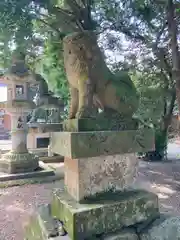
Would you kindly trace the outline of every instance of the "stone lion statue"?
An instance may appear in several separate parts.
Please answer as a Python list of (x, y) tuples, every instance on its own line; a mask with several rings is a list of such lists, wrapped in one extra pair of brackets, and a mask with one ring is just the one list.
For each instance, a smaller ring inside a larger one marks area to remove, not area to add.
[(106, 112), (108, 109), (120, 114), (126, 118), (131, 118), (134, 113), (137, 109), (139, 104), (139, 97), (132, 81), (127, 72), (120, 72), (115, 75), (109, 69), (106, 64), (102, 53), (98, 45), (96, 34), (90, 31), (86, 31), (82, 32), (76, 32), (65, 37), (63, 42), (64, 52), (64, 61), (66, 73), (70, 88), (71, 102), (70, 101), (69, 119), (78, 118), (92, 118), (92, 107), (94, 106)]

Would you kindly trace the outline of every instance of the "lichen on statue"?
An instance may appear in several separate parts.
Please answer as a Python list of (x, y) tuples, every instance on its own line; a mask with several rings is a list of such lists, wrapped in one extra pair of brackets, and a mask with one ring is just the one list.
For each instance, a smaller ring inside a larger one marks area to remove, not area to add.
[(71, 98), (69, 114), (69, 119), (79, 118), (92, 118), (92, 110), (94, 106), (103, 110), (103, 113), (96, 115), (99, 116), (108, 115), (109, 112), (112, 119), (114, 113), (117, 118), (117, 113), (124, 118), (132, 118), (132, 116), (139, 106), (139, 98), (136, 89), (127, 72), (121, 71), (117, 74), (114, 74), (110, 71), (105, 62), (104, 57), (98, 45), (96, 34), (90, 31), (85, 31), (83, 32), (76, 32), (65, 37), (63, 42), (64, 52), (64, 61), (68, 82), (69, 82)]

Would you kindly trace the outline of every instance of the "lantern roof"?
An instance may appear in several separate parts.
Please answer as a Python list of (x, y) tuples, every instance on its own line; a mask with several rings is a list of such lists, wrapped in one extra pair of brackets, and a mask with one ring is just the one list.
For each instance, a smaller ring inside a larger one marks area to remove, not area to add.
[[(16, 50), (12, 55), (12, 61), (11, 65), (5, 73), (3, 79), (6, 84), (16, 82), (32, 82), (32, 83), (36, 82), (36, 78), (34, 73), (32, 72), (28, 66), (25, 61), (25, 54), (22, 52)], [(1, 79), (0, 82), (2, 82)]]

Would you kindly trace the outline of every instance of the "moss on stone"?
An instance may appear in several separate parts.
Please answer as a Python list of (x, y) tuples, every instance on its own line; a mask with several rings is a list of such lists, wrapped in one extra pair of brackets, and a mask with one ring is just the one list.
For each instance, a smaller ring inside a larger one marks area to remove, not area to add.
[(52, 151), (63, 156), (73, 158), (95, 157), (103, 155), (111, 155), (128, 153), (143, 152), (149, 151), (154, 149), (154, 131), (151, 129), (141, 129), (137, 130), (115, 131), (103, 131), (69, 132), (52, 133), (51, 143)]
[(63, 130), (65, 131), (72, 132), (91, 131), (100, 131), (111, 130), (115, 131), (120, 130), (134, 130), (138, 128), (138, 121), (133, 119), (127, 119), (126, 121), (123, 119), (119, 120), (116, 118), (113, 119), (103, 115), (104, 114), (99, 114), (99, 117), (96, 119), (77, 119), (65, 120), (63, 123)]
[(144, 191), (128, 191), (124, 193), (113, 195), (112, 198), (104, 198), (95, 200), (88, 204), (79, 204), (74, 200), (63, 190), (56, 190), (53, 194), (53, 199), (51, 207), (53, 216), (54, 216), (61, 220), (64, 224), (65, 228), (72, 240), (77, 240), (92, 236), (96, 234), (106, 233), (113, 232), (117, 231), (124, 227), (131, 226), (139, 222), (145, 221), (149, 218), (153, 218), (159, 215), (158, 204), (158, 200), (155, 194)]
[(0, 189), (3, 188), (5, 188), (17, 186), (21, 186), (29, 184), (42, 184), (52, 182), (53, 182), (63, 179), (59, 177), (61, 176), (55, 176), (54, 174), (54, 176), (34, 178), (24, 179), (13, 180), (7, 181), (2, 182), (1, 180), (0, 185)]

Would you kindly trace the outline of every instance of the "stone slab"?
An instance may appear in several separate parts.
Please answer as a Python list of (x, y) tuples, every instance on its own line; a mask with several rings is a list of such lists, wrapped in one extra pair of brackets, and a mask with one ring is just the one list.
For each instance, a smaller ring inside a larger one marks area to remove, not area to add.
[(11, 151), (1, 156), (0, 163), (0, 171), (5, 173), (12, 174), (29, 172), (33, 172), (34, 170), (38, 169), (39, 165), (38, 160), (39, 162), (39, 158), (35, 155), (27, 152), (28, 153), (19, 153), (11, 152)]
[(63, 131), (72, 132), (91, 131), (105, 131), (109, 130), (112, 131), (129, 130), (133, 130), (138, 128), (138, 125), (139, 123), (137, 119), (130, 119), (125, 121), (116, 121), (118, 120), (113, 121), (111, 117), (110, 119), (106, 118), (102, 119), (104, 120), (100, 119), (75, 119), (65, 120), (63, 123)]
[(55, 174), (51, 176), (32, 177), (30, 178), (18, 179), (6, 181), (0, 181), (0, 188), (4, 188), (18, 186), (22, 186), (28, 184), (28, 185), (31, 184), (42, 184), (49, 183), (61, 180), (63, 179), (62, 176), (63, 175)]
[[(58, 220), (53, 218), (51, 215), (51, 208), (49, 204), (45, 205), (39, 206), (37, 210), (35, 215), (31, 216), (29, 223), (25, 228), (25, 240), (44, 240), (51, 239), (56, 240), (60, 239), (64, 240), (66, 239), (70, 240), (71, 239), (67, 236), (66, 233), (63, 234), (62, 230), (60, 228), (60, 224), (61, 224)], [(66, 236), (59, 236), (62, 235), (66, 235)]]
[(94, 199), (90, 201), (85, 204), (80, 204), (74, 200), (69, 196), (65, 190), (60, 189), (56, 189), (53, 194), (53, 198), (51, 206), (52, 215), (58, 219), (63, 222), (63, 224), (71, 239), (74, 240), (86, 239), (97, 234), (106, 234), (121, 230), (124, 227), (128, 227), (141, 222), (145, 221), (150, 218), (153, 219), (157, 218), (159, 216), (158, 203), (158, 199), (156, 195), (152, 193), (141, 190), (135, 191), (128, 191), (124, 193), (114, 194), (105, 194), (101, 196), (98, 200)]
[(31, 172), (11, 174), (4, 174), (2, 171), (0, 174), (0, 181), (2, 182), (14, 180), (24, 179), (28, 179), (42, 177), (54, 176), (55, 175), (53, 170), (45, 170), (40, 168), (36, 170), (37, 171)]
[(74, 159), (76, 158), (93, 157), (104, 155), (110, 155), (130, 153), (141, 152), (146, 152), (154, 149), (154, 130), (145, 128), (144, 129), (123, 131), (105, 131), (83, 132), (56, 132), (52, 133), (51, 146), (52, 152)]
[(120, 154), (118, 155), (104, 156), (88, 158), (81, 158), (77, 159), (65, 158), (64, 165), (65, 182), (66, 188), (68, 192), (75, 200), (80, 202), (87, 198), (103, 192), (109, 192), (122, 191), (132, 186), (136, 177), (138, 168), (138, 163), (139, 161), (135, 154)]
[(42, 160), (40, 161), (43, 161), (45, 163), (60, 163), (64, 162), (64, 157), (59, 155), (57, 156), (47, 156), (39, 158)]
[(39, 157), (47, 157), (48, 155), (48, 149), (46, 148), (38, 148), (40, 149), (34, 148), (36, 149), (28, 149), (30, 153), (37, 155)]
[[(36, 149), (38, 148), (34, 149), (28, 149), (29, 153), (31, 153), (37, 155), (39, 157), (48, 157), (48, 150), (49, 149), (45, 148)], [(10, 151), (12, 149), (8, 148), (10, 149), (6, 149), (0, 150), (1, 154), (4, 154)]]
[(29, 132), (30, 132), (34, 131), (33, 132), (37, 131), (34, 129), (38, 129), (38, 132), (44, 133), (49, 132), (63, 131), (62, 130), (63, 125), (60, 123), (50, 123), (52, 124), (48, 123), (30, 123), (28, 124), (29, 128)]
[[(51, 215), (51, 208), (50, 204), (46, 204), (39, 207), (38, 208), (35, 215), (31, 217), (29, 222), (27, 226), (25, 228), (25, 240), (45, 240), (49, 239), (54, 240), (72, 240), (69, 236), (64, 230), (64, 229), (58, 226), (61, 224), (58, 220), (59, 219), (54, 219)], [(106, 235), (102, 234), (96, 235), (97, 236), (92, 236), (86, 240), (139, 240), (139, 239), (136, 233), (135, 229), (130, 227), (131, 228), (126, 228), (118, 232)], [(80, 240), (84, 240), (86, 239), (79, 238)]]

